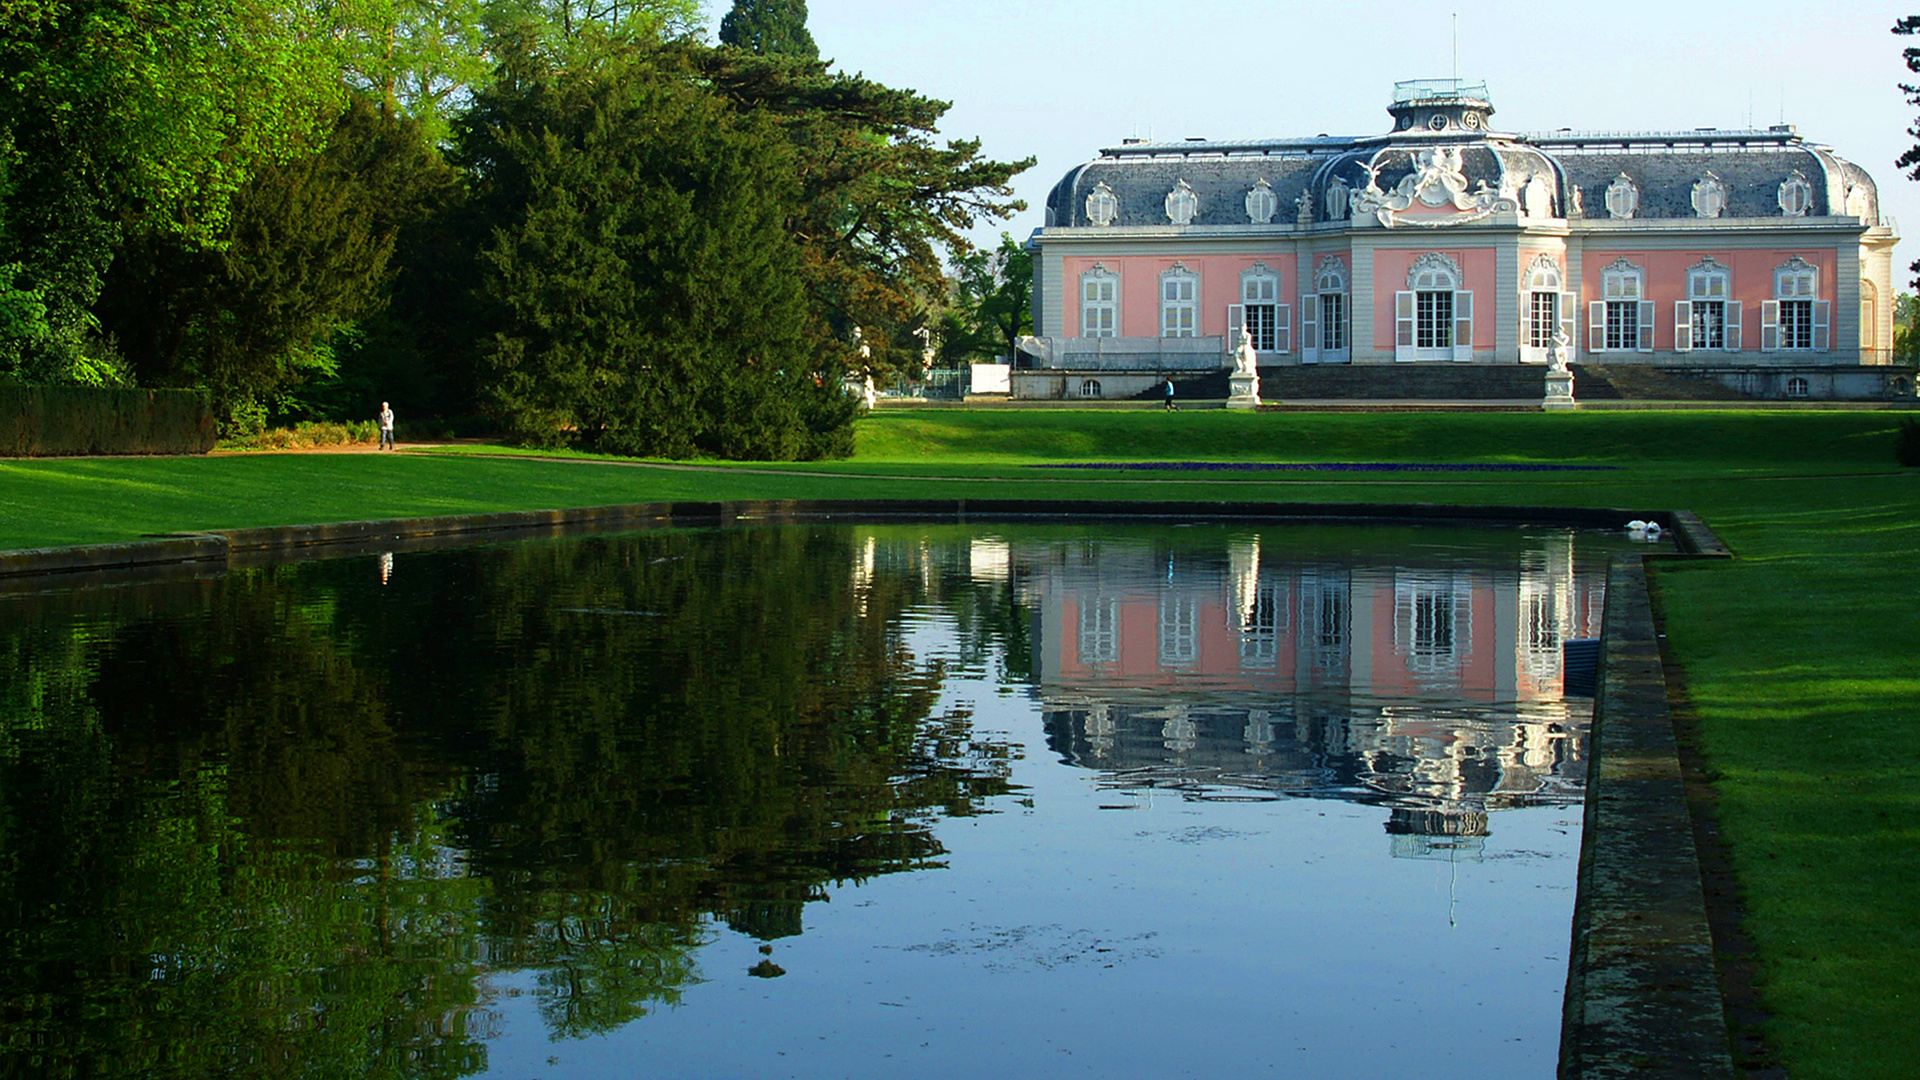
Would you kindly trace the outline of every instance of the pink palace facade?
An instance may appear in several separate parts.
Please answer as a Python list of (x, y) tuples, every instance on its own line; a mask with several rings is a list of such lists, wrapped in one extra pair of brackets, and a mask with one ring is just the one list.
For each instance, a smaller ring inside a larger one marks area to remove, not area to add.
[(1174, 373), (1203, 373), (1231, 366), (1230, 351), (1244, 327), (1263, 369), (1299, 365), (1547, 365), (1556, 341), (1573, 364), (1644, 364), (1705, 374), (1757, 398), (1910, 398), (1914, 372), (1891, 363), (1895, 231), (1866, 172), (1784, 124), (1761, 130), (1504, 134), (1489, 130), (1493, 107), (1484, 85), (1435, 80), (1396, 84), (1392, 132), (1380, 136), (1160, 143), (1131, 140), (1068, 172), (1048, 197), (1044, 227), (1033, 234), (1035, 335), (1023, 340), (1013, 376), (1014, 397), (1132, 396)]

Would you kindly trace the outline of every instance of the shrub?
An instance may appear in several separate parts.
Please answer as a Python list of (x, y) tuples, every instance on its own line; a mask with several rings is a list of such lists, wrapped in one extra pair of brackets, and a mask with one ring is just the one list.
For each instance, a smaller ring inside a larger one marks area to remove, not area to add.
[(374, 420), (342, 422), (328, 421), (300, 422), (289, 428), (270, 428), (245, 437), (223, 440), (220, 445), (227, 449), (275, 450), (302, 449), (376, 442), (379, 428)]

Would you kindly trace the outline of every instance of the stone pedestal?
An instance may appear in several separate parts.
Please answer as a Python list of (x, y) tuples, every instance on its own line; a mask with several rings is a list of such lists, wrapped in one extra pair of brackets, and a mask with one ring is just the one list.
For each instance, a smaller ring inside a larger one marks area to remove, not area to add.
[(1542, 407), (1547, 411), (1571, 410), (1577, 407), (1573, 392), (1573, 375), (1570, 370), (1562, 367), (1548, 369), (1545, 379), (1545, 394)]
[(1256, 373), (1235, 371), (1229, 378), (1230, 395), (1226, 403), (1227, 409), (1255, 409), (1260, 405), (1258, 377)]

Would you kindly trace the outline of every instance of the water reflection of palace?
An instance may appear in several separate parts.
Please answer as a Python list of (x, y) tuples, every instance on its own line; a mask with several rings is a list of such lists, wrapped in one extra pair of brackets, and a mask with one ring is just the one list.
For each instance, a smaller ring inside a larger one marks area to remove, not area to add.
[(1582, 774), (1586, 708), (1561, 697), (1562, 641), (1598, 635), (1605, 570), (1576, 566), (1571, 534), (1531, 535), (1513, 563), (1402, 560), (1399, 565), (1342, 565), (1273, 553), (1251, 534), (1211, 551), (1123, 540), (1067, 544), (976, 541), (974, 577), (1011, 577), (1032, 614), (1033, 667), (1050, 746), (1071, 763), (1104, 771), (1113, 786), (1177, 787), (1204, 797), (1313, 792), (1396, 807), (1389, 829), (1399, 837), (1484, 833), (1484, 811), (1539, 799), (1572, 798)]

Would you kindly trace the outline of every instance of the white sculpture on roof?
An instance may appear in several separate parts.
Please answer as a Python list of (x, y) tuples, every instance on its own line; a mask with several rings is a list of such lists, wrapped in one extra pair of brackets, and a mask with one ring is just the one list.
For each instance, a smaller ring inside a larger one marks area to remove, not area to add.
[[(1369, 215), (1377, 218), (1382, 225), (1454, 225), (1483, 218), (1498, 209), (1516, 209), (1514, 198), (1492, 189), (1483, 181), (1470, 191), (1464, 173), (1462, 148), (1455, 146), (1429, 148), (1414, 155), (1414, 169), (1389, 191), (1381, 191), (1376, 180), (1381, 168), (1377, 159), (1363, 165), (1368, 175), (1367, 186), (1351, 193), (1348, 200), (1355, 222)], [(1404, 215), (1415, 203), (1434, 209), (1449, 207), (1463, 213), (1459, 215)]]

